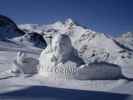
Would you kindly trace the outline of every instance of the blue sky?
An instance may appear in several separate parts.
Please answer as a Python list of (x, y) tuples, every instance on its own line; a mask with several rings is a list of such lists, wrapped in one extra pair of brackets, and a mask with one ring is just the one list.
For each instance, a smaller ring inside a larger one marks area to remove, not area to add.
[(133, 31), (133, 0), (0, 0), (0, 14), (6, 15), (7, 16), (14, 20), (15, 22), (19, 24), (22, 23), (29, 23), (48, 24), (54, 22), (58, 20), (64, 20), (67, 18), (71, 18), (81, 25), (84, 25), (96, 31), (101, 32), (108, 33), (115, 36), (120, 35), (118, 34), (130, 31)]

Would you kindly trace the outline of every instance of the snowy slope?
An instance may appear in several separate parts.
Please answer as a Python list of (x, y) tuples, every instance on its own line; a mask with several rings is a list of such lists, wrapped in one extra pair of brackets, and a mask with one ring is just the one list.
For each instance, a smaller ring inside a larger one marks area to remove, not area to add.
[[(72, 44), (76, 50), (77, 50), (80, 57), (87, 63), (96, 62), (100, 62), (102, 61), (111, 63), (116, 64), (122, 67), (123, 68), (122, 70), (124, 74), (128, 77), (133, 77), (132, 75), (133, 73), (131, 70), (129, 75), (128, 70), (129, 69), (133, 69), (132, 65), (133, 65), (132, 61), (133, 59), (133, 52), (130, 50), (131, 48), (131, 42), (127, 44), (130, 45), (130, 47), (126, 46), (126, 48), (123, 46), (121, 46), (125, 44), (120, 45), (120, 43), (116, 41), (113, 37), (105, 35), (104, 33), (99, 33), (75, 23), (76, 22), (71, 19), (68, 19), (63, 22), (62, 21), (58, 21), (52, 24), (47, 25), (29, 24), (23, 25), (25, 24), (19, 25), (19, 28), (28, 32), (38, 32), (38, 34), (42, 34), (48, 45), (52, 44), (51, 43), (52, 38), (57, 34), (66, 34), (71, 37), (72, 43)], [(131, 41), (133, 40), (127, 38), (122, 40)], [(128, 36), (128, 37), (132, 38), (129, 36)]]
[(19, 29), (15, 23), (16, 22), (14, 22), (10, 19), (9, 18), (2, 15), (0, 15), (0, 40), (3, 40), (11, 38), (18, 36), (24, 35), (25, 33)]
[(52, 36), (52, 38), (55, 34), (64, 33), (68, 34), (71, 38), (72, 36), (72, 41), (74, 41), (79, 38), (80, 38), (80, 36), (86, 32), (90, 32), (93, 33), (95, 32), (89, 29), (87, 29), (83, 27), (76, 24), (75, 23), (72, 19), (68, 19), (63, 22), (59, 21), (58, 21), (52, 24), (46, 25), (30, 24), (24, 24), (18, 25), (18, 27), (26, 32), (36, 32), (43, 35), (45, 37), (43, 38), (50, 36)]
[(36, 33), (32, 32), (34, 33), (26, 33), (25, 35), (18, 37), (16, 37), (9, 40), (11, 41), (21, 45), (28, 47), (28, 46), (32, 47), (43, 48), (43, 49), (47, 46), (46, 42), (40, 34)]
[[(102, 61), (111, 63), (116, 64), (122, 67), (122, 70), (124, 74), (128, 77), (132, 77), (127, 74), (125, 70), (127, 70), (127, 67), (131, 69), (133, 68), (132, 66), (133, 64), (132, 62), (133, 58), (133, 52), (132, 52), (127, 49), (120, 47), (122, 46), (117, 45), (114, 39), (108, 37), (104, 34), (96, 34), (92, 36), (94, 37), (92, 38), (82, 39), (77, 41), (77, 48), (79, 52), (79, 55), (83, 58), (86, 63), (95, 62), (100, 62)], [(132, 73), (132, 71), (129, 72)]]
[[(3, 98), (8, 99), (14, 96), (13, 100), (14, 99), (20, 99), (20, 97), (27, 99), (27, 98), (34, 99), (38, 98), (40, 96), (44, 99), (48, 100), (63, 99), (61, 100), (68, 99), (80, 99), (78, 100), (92, 98), (96, 100), (100, 98), (102, 99), (106, 97), (109, 99), (132, 100), (133, 96), (129, 97), (129, 95), (133, 95), (132, 90), (132, 80), (123, 79), (109, 80), (72, 80), (57, 79), (53, 81), (52, 76), (46, 78), (39, 75), (28, 76), (23, 74), (19, 76), (15, 77), (10, 73), (10, 69), (14, 66), (14, 61), (16, 60), (18, 51), (26, 52), (27, 56), (28, 57), (24, 57), (20, 63), (17, 62), (17, 64), (24, 64), (27, 66), (23, 66), (27, 72), (26, 67), (30, 68), (34, 66), (28, 67), (30, 63), (35, 64), (26, 58), (31, 59), (31, 58), (38, 59), (41, 53), (42, 49), (38, 48), (40, 38), (37, 38), (38, 34), (40, 34), (44, 39), (41, 43), (47, 42), (47, 47), (49, 47), (52, 43), (51, 38), (55, 37), (56, 34), (65, 34), (69, 36), (72, 41), (72, 47), (74, 47), (75, 52), (72, 53), (76, 53), (86, 64), (90, 65), (89, 67), (84, 67), (84, 65), (79, 68), (79, 72), (83, 75), (82, 71), (86, 74), (90, 73), (92, 76), (96, 74), (90, 72), (90, 69), (94, 71), (99, 73), (102, 67), (102, 71), (105, 72), (104, 69), (107, 68), (108, 70), (106, 73), (107, 74), (108, 71), (113, 72), (117, 75), (117, 71), (112, 71), (111, 67), (119, 66), (122, 70), (122, 74), (129, 78), (133, 78), (133, 52), (127, 48), (132, 48), (130, 47), (125, 48), (117, 43), (115, 39), (104, 34), (96, 32), (84, 27), (77, 24), (71, 19), (67, 19), (67, 20), (63, 22), (59, 21), (52, 24), (47, 25), (29, 24), (24, 24), (17, 26), (21, 29), (27, 34), (20, 36), (14, 34), (10, 39), (4, 38), (6, 41), (1, 40), (0, 43), (0, 99)], [(32, 33), (36, 32), (37, 34), (32, 38), (26, 38)], [(70, 74), (74, 69), (70, 69), (77, 64), (75, 61), (73, 65), (68, 67), (70, 70)], [(44, 54), (42, 61), (45, 64), (48, 60)], [(8, 31), (6, 36), (14, 33), (14, 29), (13, 32)], [(64, 63), (58, 67), (61, 72), (60, 67), (65, 69), (64, 67)], [(106, 67), (109, 65), (108, 62), (111, 63), (110, 67)], [(96, 62), (91, 66), (91, 63)], [(114, 95), (114, 92), (119, 93)], [(37, 39), (38, 40), (32, 41), (31, 40)], [(46, 46), (44, 44), (40, 47)], [(64, 43), (61, 40), (60, 43)], [(81, 91), (85, 89), (87, 91)], [(108, 94), (107, 92), (113, 92)], [(122, 92), (124, 94), (118, 94)], [(3, 28), (2, 31), (0, 30), (3, 34)], [(58, 52), (59, 54), (63, 52)], [(33, 94), (34, 96), (36, 98), (33, 98)], [(106, 76), (104, 73), (103, 76)], [(70, 64), (72, 63), (66, 62)], [(99, 91), (101, 91), (99, 95)], [(56, 55), (59, 56), (61, 55)]]
[(117, 40), (117, 41), (126, 48), (128, 48), (132, 50), (133, 52), (133, 33), (132, 32), (128, 32), (123, 34), (119, 37), (115, 39)]

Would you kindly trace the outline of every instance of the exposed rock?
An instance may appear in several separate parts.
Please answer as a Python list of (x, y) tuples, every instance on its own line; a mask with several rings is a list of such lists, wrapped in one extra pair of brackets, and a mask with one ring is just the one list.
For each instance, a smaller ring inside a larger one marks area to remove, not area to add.
[(45, 40), (44, 40), (43, 36), (37, 33), (33, 32), (34, 33), (26, 33), (25, 35), (18, 37), (13, 38), (12, 40), (18, 44), (18, 43), (26, 46), (29, 46), (41, 48), (46, 48), (47, 45)]
[(15, 22), (12, 21), (12, 20), (5, 16), (1, 15), (0, 16), (0, 39), (3, 40), (15, 37), (20, 36), (26, 34), (24, 32), (19, 29), (15, 23)]

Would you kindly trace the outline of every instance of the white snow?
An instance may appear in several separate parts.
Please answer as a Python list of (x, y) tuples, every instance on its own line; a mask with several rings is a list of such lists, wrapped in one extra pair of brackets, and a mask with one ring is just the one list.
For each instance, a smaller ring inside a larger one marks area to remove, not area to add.
[(127, 48), (131, 49), (132, 51), (133, 49), (133, 33), (132, 32), (128, 32), (121, 35), (121, 36), (116, 38), (116, 39), (119, 43)]
[(53, 38), (52, 43), (52, 48), (49, 48), (51, 52), (46, 52), (47, 49), (42, 52), (40, 58), (39, 57), (40, 66), (40, 70), (39, 74), (44, 76), (47, 77), (55, 77), (60, 78), (62, 77), (66, 79), (69, 79), (69, 77), (72, 79), (82, 79), (86, 80), (93, 79), (91, 80), (98, 79), (96, 80), (107, 79), (113, 79), (121, 77), (121, 68), (117, 66), (106, 63), (99, 63), (95, 64), (83, 65), (85, 63), (78, 64), (79, 62), (77, 58), (75, 58), (75, 61), (70, 59), (74, 58), (74, 54), (73, 49), (70, 38), (67, 35), (63, 34), (59, 34)]
[(15, 71), (19, 71), (24, 74), (33, 74), (37, 73), (38, 69), (37, 71), (38, 61), (38, 60), (34, 58), (30, 57), (27, 57), (25, 53), (20, 51), (20, 52), (17, 53), (17, 56), (13, 63), (13, 66)]
[[(132, 51), (122, 47), (115, 42), (114, 38), (109, 37), (102, 33), (98, 33), (89, 29), (88, 29), (76, 24), (72, 19), (69, 19), (64, 22), (59, 21), (53, 24), (47, 25), (40, 25), (36, 24), (32, 25), (31, 24), (21, 25), (19, 27), (27, 32), (27, 33), (32, 32), (36, 32), (39, 34), (43, 35), (44, 39), (49, 38), (50, 36), (50, 40), (46, 49), (40, 49), (33, 46), (23, 46), (16, 42), (12, 41), (0, 41), (0, 94), (2, 93), (13, 92), (17, 90), (20, 91), (26, 90), (32, 86), (41, 86), (41, 89), (38, 90), (33, 91), (31, 90), (31, 94), (36, 92), (40, 93), (41, 90), (44, 89), (43, 96), (46, 95), (46, 91), (44, 87), (48, 85), (48, 89), (51, 87), (56, 87), (55, 91), (59, 88), (68, 89), (70, 93), (71, 89), (92, 91), (85, 94), (85, 95), (90, 93), (93, 91), (100, 91), (104, 93), (110, 92), (115, 93), (121, 93), (126, 94), (133, 95), (132, 90), (132, 80), (122, 79), (121, 75), (131, 78), (133, 78), (133, 53)], [(21, 74), (17, 77), (16, 73), (19, 69)], [(38, 63), (38, 57), (40, 66)], [(70, 80), (63, 80), (68, 79)], [(128, 98), (131, 99), (133, 98)]]
[[(115, 64), (120, 66), (121, 68), (122, 66), (122, 70), (126, 77), (132, 77), (132, 72), (131, 70), (129, 75), (128, 70), (127, 72), (128, 68), (132, 69), (133, 52), (130, 52), (129, 50), (122, 47), (115, 42), (117, 40), (112, 37), (106, 36), (105, 34), (96, 32), (82, 26), (78, 25), (71, 19), (67, 19), (66, 21), (62, 22), (63, 21), (58, 21), (52, 24), (46, 25), (34, 25), (37, 27), (35, 28), (31, 26), (33, 25), (27, 24), (31, 27), (27, 30), (34, 32), (32, 31), (37, 32), (35, 31), (39, 30), (38, 32), (39, 34), (43, 34), (44, 39), (46, 40), (48, 45), (52, 44), (51, 43), (52, 38), (53, 38), (58, 34), (64, 34), (68, 35), (71, 39), (73, 47), (78, 50), (78, 52), (79, 56), (83, 59), (85, 63), (91, 63), (97, 61), (97, 62), (101, 62), (101, 61)], [(24, 25), (22, 28), (20, 24), (20, 28), (24, 30), (28, 27)], [(130, 57), (126, 56), (124, 55), (130, 55)], [(128, 41), (128, 38), (127, 39)]]
[[(39, 59), (40, 65), (40, 69), (39, 74), (45, 76), (50, 77), (52, 77), (59, 78), (57, 77), (70, 78), (68, 77), (72, 78), (77, 69), (78, 66), (81, 61), (78, 61), (78, 58), (74, 57), (73, 50), (73, 49), (70, 38), (67, 35), (63, 34), (58, 34), (57, 37), (56, 35), (52, 41), (51, 48), (49, 48), (47, 49), (42, 52)], [(50, 49), (52, 50), (47, 50)], [(48, 51), (50, 52), (47, 52)], [(73, 59), (74, 58), (76, 59)], [(74, 60), (71, 60), (72, 59)]]
[(102, 62), (100, 63), (94, 63), (86, 65), (83, 65), (78, 68), (78, 72), (76, 74), (76, 79), (87, 80), (108, 80), (120, 78), (122, 73), (121, 72), (121, 68), (118, 66), (111, 64)]

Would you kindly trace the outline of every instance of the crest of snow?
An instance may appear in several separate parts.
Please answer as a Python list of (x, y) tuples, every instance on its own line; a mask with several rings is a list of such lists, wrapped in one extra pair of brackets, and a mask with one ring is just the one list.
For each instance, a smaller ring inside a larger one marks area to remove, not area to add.
[(73, 38), (79, 38), (81, 34), (85, 33), (86, 32), (95, 32), (89, 29), (87, 29), (81, 26), (76, 25), (74, 21), (73, 20), (69, 18), (70, 19), (65, 20), (65, 22), (58, 21), (52, 24), (46, 25), (30, 24), (24, 24), (18, 25), (20, 29), (25, 30), (29, 32), (38, 32), (40, 34), (49, 35), (53, 36), (55, 34), (62, 33), (66, 33), (70, 35), (70, 37), (73, 36)]
[(40, 33), (44, 30), (42, 28), (40, 29), (38, 28), (42, 27), (38, 24), (22, 24), (18, 25), (19, 28), (28, 33), (35, 32)]
[(64, 23), (67, 25), (74, 25), (75, 23), (71, 18), (67, 18), (69, 19), (66, 19)]

